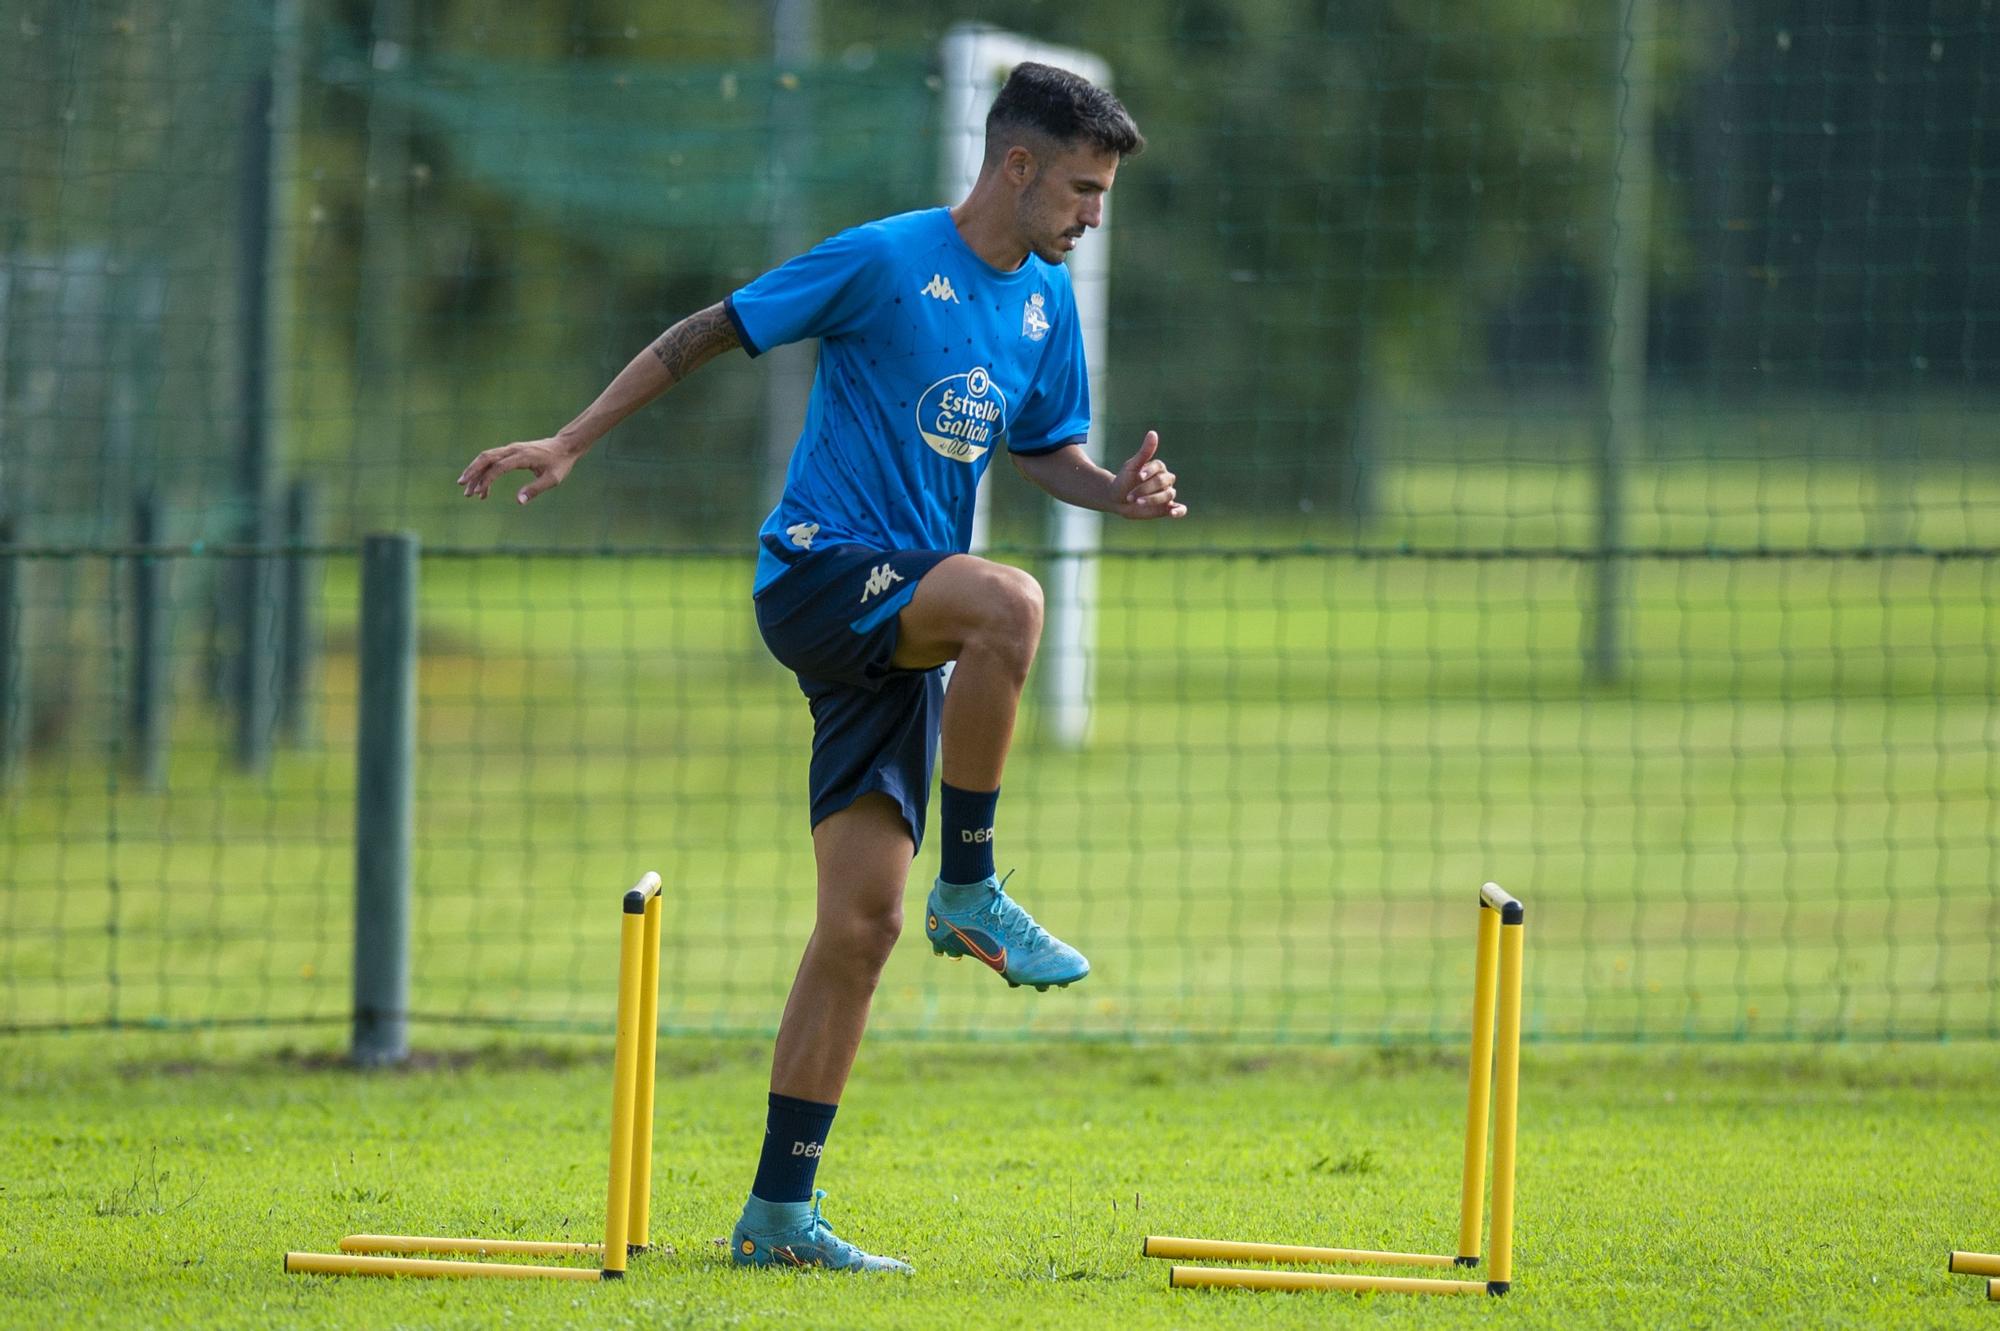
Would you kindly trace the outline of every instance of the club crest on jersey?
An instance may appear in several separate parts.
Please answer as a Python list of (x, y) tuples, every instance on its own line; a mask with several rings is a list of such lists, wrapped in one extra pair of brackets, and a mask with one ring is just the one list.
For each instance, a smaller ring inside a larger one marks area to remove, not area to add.
[(917, 405), (917, 427), (929, 448), (945, 458), (970, 464), (988, 452), (1005, 427), (1006, 405), (1003, 395), (984, 367), (975, 367), (970, 371), (941, 379), (924, 391)]
[(1029, 340), (1038, 342), (1044, 339), (1050, 329), (1050, 323), (1044, 308), (1044, 295), (1037, 291), (1024, 303), (1021, 335)]

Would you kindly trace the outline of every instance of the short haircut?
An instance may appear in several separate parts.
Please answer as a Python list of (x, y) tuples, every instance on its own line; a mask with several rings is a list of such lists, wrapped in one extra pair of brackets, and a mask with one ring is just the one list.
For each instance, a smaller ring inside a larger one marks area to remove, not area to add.
[(985, 159), (990, 163), (1005, 153), (1024, 134), (1038, 136), (1065, 148), (1084, 143), (1125, 158), (1142, 152), (1145, 142), (1130, 114), (1114, 95), (1071, 72), (1036, 62), (1023, 62), (1015, 67), (993, 103), (986, 119)]

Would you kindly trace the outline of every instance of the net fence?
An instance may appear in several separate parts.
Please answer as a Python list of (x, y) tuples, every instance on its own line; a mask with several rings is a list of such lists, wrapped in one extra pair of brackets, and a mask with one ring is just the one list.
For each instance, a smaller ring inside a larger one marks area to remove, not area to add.
[[(905, 946), (885, 977), (874, 1024), (894, 1033), (1374, 1040), (1444, 1039), (1466, 1020), (1474, 891), (1488, 877), (1513, 885), (1535, 910), (1530, 1030), (1554, 1038), (1903, 1038), (1990, 1034), (2000, 1025), (1993, 876), (2000, 850), (1994, 551), (1915, 550), (1877, 555), (1661, 551), (1632, 560), (1640, 664), (1616, 691), (1590, 685), (1576, 650), (1592, 560), (1554, 551), (1360, 552), (1252, 550), (1106, 556), (1094, 740), (1080, 751), (1043, 742), (1032, 702), (1002, 800), (1001, 850), (1047, 921), (1087, 944), (1097, 970), (1084, 990), (1029, 998)], [(589, 1025), (602, 1020), (617, 891), (646, 866), (668, 881), (665, 1020), (672, 1028), (736, 1033), (772, 1025), (812, 918), (802, 755), (811, 725), (793, 681), (767, 657), (743, 608), (748, 570), (738, 554), (502, 555), (445, 550), (424, 558), (413, 1010), (440, 1023)], [(324, 553), (326, 654), (307, 706), (317, 730), (254, 777), (237, 769), (231, 735), (189, 704), (156, 785), (143, 782), (126, 730), (31, 765), (12, 797), (0, 939), (0, 1019), (10, 1026), (346, 1020), (351, 999), (355, 582), (350, 553)], [(24, 562), (101, 625), (130, 614), (115, 556), (49, 555)], [(129, 705), (116, 654), (74, 680), (78, 707), (107, 716)], [(199, 577), (203, 556), (165, 557), (175, 582)], [(170, 654), (183, 677), (199, 667), (185, 643)]]
[[(882, 983), (873, 1029), (902, 1035), (1420, 1042), (1457, 1037), (1469, 1018), (1474, 892), (1492, 877), (1530, 903), (1529, 1033), (1560, 1039), (1902, 1039), (2000, 1035), (1999, 301), (1988, 200), (1995, 20), (1980, 7), (1693, 3), (1273, 6), (985, 6), (980, 17), (1101, 54), (1151, 142), (1113, 193), (1106, 449), (1158, 427), (1196, 515), (1174, 529), (1114, 527), (1093, 559), (1090, 740), (1065, 744), (1032, 693), (1000, 805), (999, 853), (1024, 901), (1094, 960), (1086, 986), (1029, 996), (905, 943)], [(31, 0), (1, 58), (0, 428), (0, 1030), (347, 1022), (352, 1002), (358, 538), (394, 526), (423, 535), (413, 1010), (434, 1025), (601, 1028), (616, 944), (610, 900), (647, 867), (667, 880), (665, 1025), (720, 1034), (772, 1028), (812, 919), (804, 699), (761, 644), (749, 609), (750, 543), (786, 433), (767, 367), (726, 357), (625, 428), (533, 509), (466, 505), (449, 481), (478, 448), (553, 430), (663, 326), (839, 226), (939, 201), (939, 39), (966, 14), (948, 5), (189, 3), (167, 16)], [(1002, 467), (991, 479), (996, 556), (1049, 575), (1043, 502)]]

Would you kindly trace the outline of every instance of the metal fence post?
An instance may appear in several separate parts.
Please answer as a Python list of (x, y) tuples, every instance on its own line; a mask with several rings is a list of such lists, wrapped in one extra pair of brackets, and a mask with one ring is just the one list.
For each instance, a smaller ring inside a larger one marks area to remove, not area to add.
[(18, 779), (27, 742), (27, 668), (21, 586), (21, 561), (7, 549), (15, 542), (15, 527), (12, 518), (0, 517), (0, 790), (10, 786)]
[(1600, 684), (1623, 679), (1627, 661), (1629, 574), (1622, 552), (1626, 542), (1625, 509), (1628, 468), (1642, 449), (1646, 432), (1647, 316), (1653, 164), (1653, 63), (1656, 57), (1654, 0), (1626, 0), (1615, 46), (1616, 148), (1613, 156), (1606, 266), (1606, 323), (1600, 343), (1602, 408), (1596, 461), (1597, 553), (1586, 649), (1586, 674)]
[(282, 628), (278, 706), (278, 723), (282, 734), (292, 743), (304, 745), (313, 738), (313, 710), (308, 696), (315, 682), (319, 641), (316, 629), (319, 585), (318, 557), (308, 552), (318, 537), (318, 507), (314, 490), (307, 482), (297, 481), (288, 492), (286, 524), (287, 553), (283, 565)]
[(413, 824), (418, 538), (412, 533), (370, 535), (363, 543), (356, 799), (356, 906), (352, 1060), (359, 1065), (378, 1066), (401, 1061), (408, 1053), (409, 935), (411, 850)]
[[(158, 788), (162, 779), (167, 688), (169, 640), (165, 562), (150, 553), (137, 553), (131, 563), (134, 644), (133, 648), (129, 721), (131, 770), (146, 788)], [(160, 543), (160, 503), (150, 490), (134, 501), (134, 543), (141, 548)]]

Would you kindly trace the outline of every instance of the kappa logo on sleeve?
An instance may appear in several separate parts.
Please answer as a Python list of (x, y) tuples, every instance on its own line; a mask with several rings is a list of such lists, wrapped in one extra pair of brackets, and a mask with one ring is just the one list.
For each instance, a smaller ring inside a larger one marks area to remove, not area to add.
[(791, 540), (793, 544), (804, 550), (810, 550), (813, 542), (819, 531), (819, 524), (800, 522), (787, 527), (786, 534)]
[(921, 289), (922, 293), (942, 302), (961, 303), (949, 280), (942, 275), (934, 273), (928, 284)]

